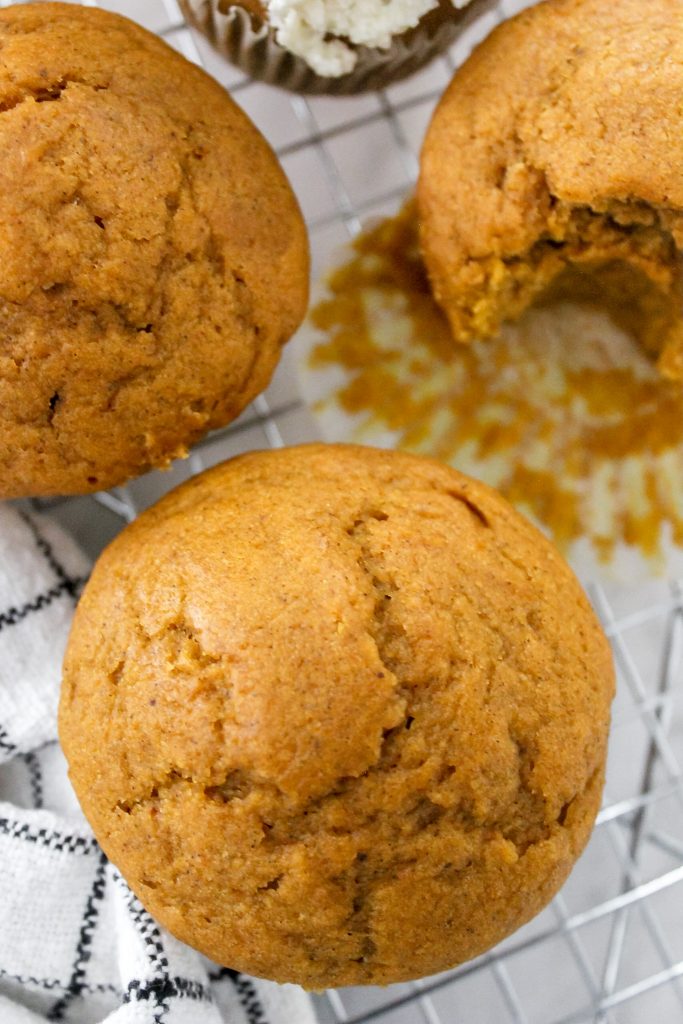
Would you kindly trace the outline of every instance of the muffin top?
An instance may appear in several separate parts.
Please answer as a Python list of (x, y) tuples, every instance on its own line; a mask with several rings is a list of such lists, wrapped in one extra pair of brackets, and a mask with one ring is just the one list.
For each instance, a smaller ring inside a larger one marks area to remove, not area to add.
[(66, 659), (59, 729), (74, 787), (100, 842), (150, 911), (177, 935), (223, 964), (310, 987), (392, 981), (441, 970), (482, 951), (538, 911), (565, 877), (587, 837), (599, 803), (613, 678), (608, 644), (574, 576), (553, 547), (494, 492), (444, 466), (406, 454), (353, 447), (317, 445), (240, 457), (192, 479), (142, 515), (103, 553), (79, 605)]
[[(645, 8), (640, 0), (550, 0), (532, 7), (498, 28), (459, 70), (437, 109), (423, 148), (419, 195), (423, 251), (436, 294), (451, 318), (456, 336), (466, 341), (496, 327), (476, 305), (479, 300), (514, 308), (538, 269), (543, 286), (545, 270), (561, 267), (564, 258), (605, 264), (622, 259), (632, 264), (669, 297), (676, 291), (680, 322), (680, 252), (683, 248), (683, 123), (680, 100), (683, 93), (683, 5), (680, 0), (649, 0)], [(683, 373), (683, 332), (680, 323), (669, 325), (672, 349), (677, 344)]]
[(164, 465), (206, 430), (231, 420), (267, 383), (282, 346), (302, 317), (307, 297), (307, 241), (297, 204), (270, 147), (220, 86), (161, 41), (124, 18), (90, 7), (40, 2), (0, 10), (0, 251), (4, 268), (0, 284), (0, 496), (78, 492), (110, 486), (155, 465)]

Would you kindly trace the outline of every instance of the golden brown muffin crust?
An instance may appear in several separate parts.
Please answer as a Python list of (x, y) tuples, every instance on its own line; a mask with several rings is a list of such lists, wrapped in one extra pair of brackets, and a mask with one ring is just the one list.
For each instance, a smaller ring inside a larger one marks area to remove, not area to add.
[(92, 8), (41, 2), (0, 10), (0, 251), (3, 263), (0, 297), (0, 497), (86, 491), (117, 484), (153, 465), (164, 465), (208, 429), (228, 422), (267, 384), (283, 344), (297, 326), (306, 305), (308, 261), (305, 231), (296, 202), (271, 149), (220, 86), (153, 36), (124, 18)]
[(442, 970), (481, 952), (535, 914), (561, 884), (586, 841), (599, 805), (613, 678), (609, 647), (577, 582), (554, 548), (493, 491), (439, 464), (404, 454), (344, 446), (311, 446), (243, 456), (203, 474), (172, 493), (125, 530), (101, 557), (77, 611), (65, 665), (59, 729), (75, 790), (100, 842), (150, 911), (175, 934), (230, 967), (310, 987), (390, 982)]
[[(683, 125), (683, 2), (676, 0), (570, 0), (548, 0), (500, 26), (458, 72), (437, 109), (423, 148), (419, 193), (422, 248), (437, 298), (448, 314), (456, 339), (464, 341), (494, 333), (504, 319), (515, 318), (570, 265), (599, 278), (607, 300), (617, 309), (623, 294), (643, 289), (647, 311), (633, 326), (667, 375), (683, 377)], [(616, 288), (611, 287), (618, 263), (632, 268)]]

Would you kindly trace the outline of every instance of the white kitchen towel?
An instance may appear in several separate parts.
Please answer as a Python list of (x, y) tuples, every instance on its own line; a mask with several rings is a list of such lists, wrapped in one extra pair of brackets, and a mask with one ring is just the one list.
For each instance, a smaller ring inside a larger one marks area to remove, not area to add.
[(79, 808), (67, 777), (65, 761), (57, 742), (56, 717), (62, 656), (75, 603), (90, 566), (75, 544), (54, 522), (25, 508), (0, 503), (0, 1024), (35, 1024), (46, 1020), (85, 1024), (105, 1021), (109, 1024), (315, 1024), (311, 1002), (303, 991), (293, 986), (279, 986), (218, 967), (168, 934), (152, 919), (99, 848)]

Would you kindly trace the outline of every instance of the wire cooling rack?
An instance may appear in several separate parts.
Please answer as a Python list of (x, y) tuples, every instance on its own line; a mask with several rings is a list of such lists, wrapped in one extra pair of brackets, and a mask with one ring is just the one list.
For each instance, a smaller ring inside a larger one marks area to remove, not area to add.
[[(444, 1024), (674, 1024), (683, 1020), (683, 583), (655, 579), (636, 590), (584, 579), (613, 645), (619, 677), (604, 805), (589, 847), (560, 895), (540, 916), (489, 954), (442, 976), (384, 989), (345, 989), (314, 997), (321, 1023)], [(370, 217), (393, 213), (415, 180), (420, 142), (435, 103), (457, 65), (496, 22), (528, 5), (528, 0), (504, 0), (466, 32), (451, 53), (411, 79), (379, 93), (347, 99), (303, 98), (246, 80), (186, 29), (175, 0), (105, 0), (101, 5), (141, 22), (209, 71), (226, 86), (273, 144), (299, 197), (311, 234), (314, 279), (328, 267), (333, 255)], [(317, 427), (298, 396), (294, 358), (290, 347), (270, 388), (232, 426), (205, 439), (187, 460), (114, 491), (92, 497), (40, 503), (71, 528), (94, 555), (124, 524), (168, 489), (209, 465), (242, 451), (315, 439)]]

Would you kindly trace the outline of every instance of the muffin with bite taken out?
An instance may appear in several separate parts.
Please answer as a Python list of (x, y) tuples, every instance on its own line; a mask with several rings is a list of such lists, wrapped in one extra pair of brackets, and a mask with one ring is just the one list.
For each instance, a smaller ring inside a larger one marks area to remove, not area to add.
[(619, 324), (634, 332), (666, 377), (683, 379), (683, 15), (681, 0), (649, 0), (645, 8), (640, 0), (546, 0), (497, 28), (456, 74), (434, 114), (423, 148), (418, 193), (422, 250), (435, 295), (449, 319), (455, 340), (464, 343), (496, 333), (505, 320), (517, 319), (532, 302), (568, 297), (605, 304)]

